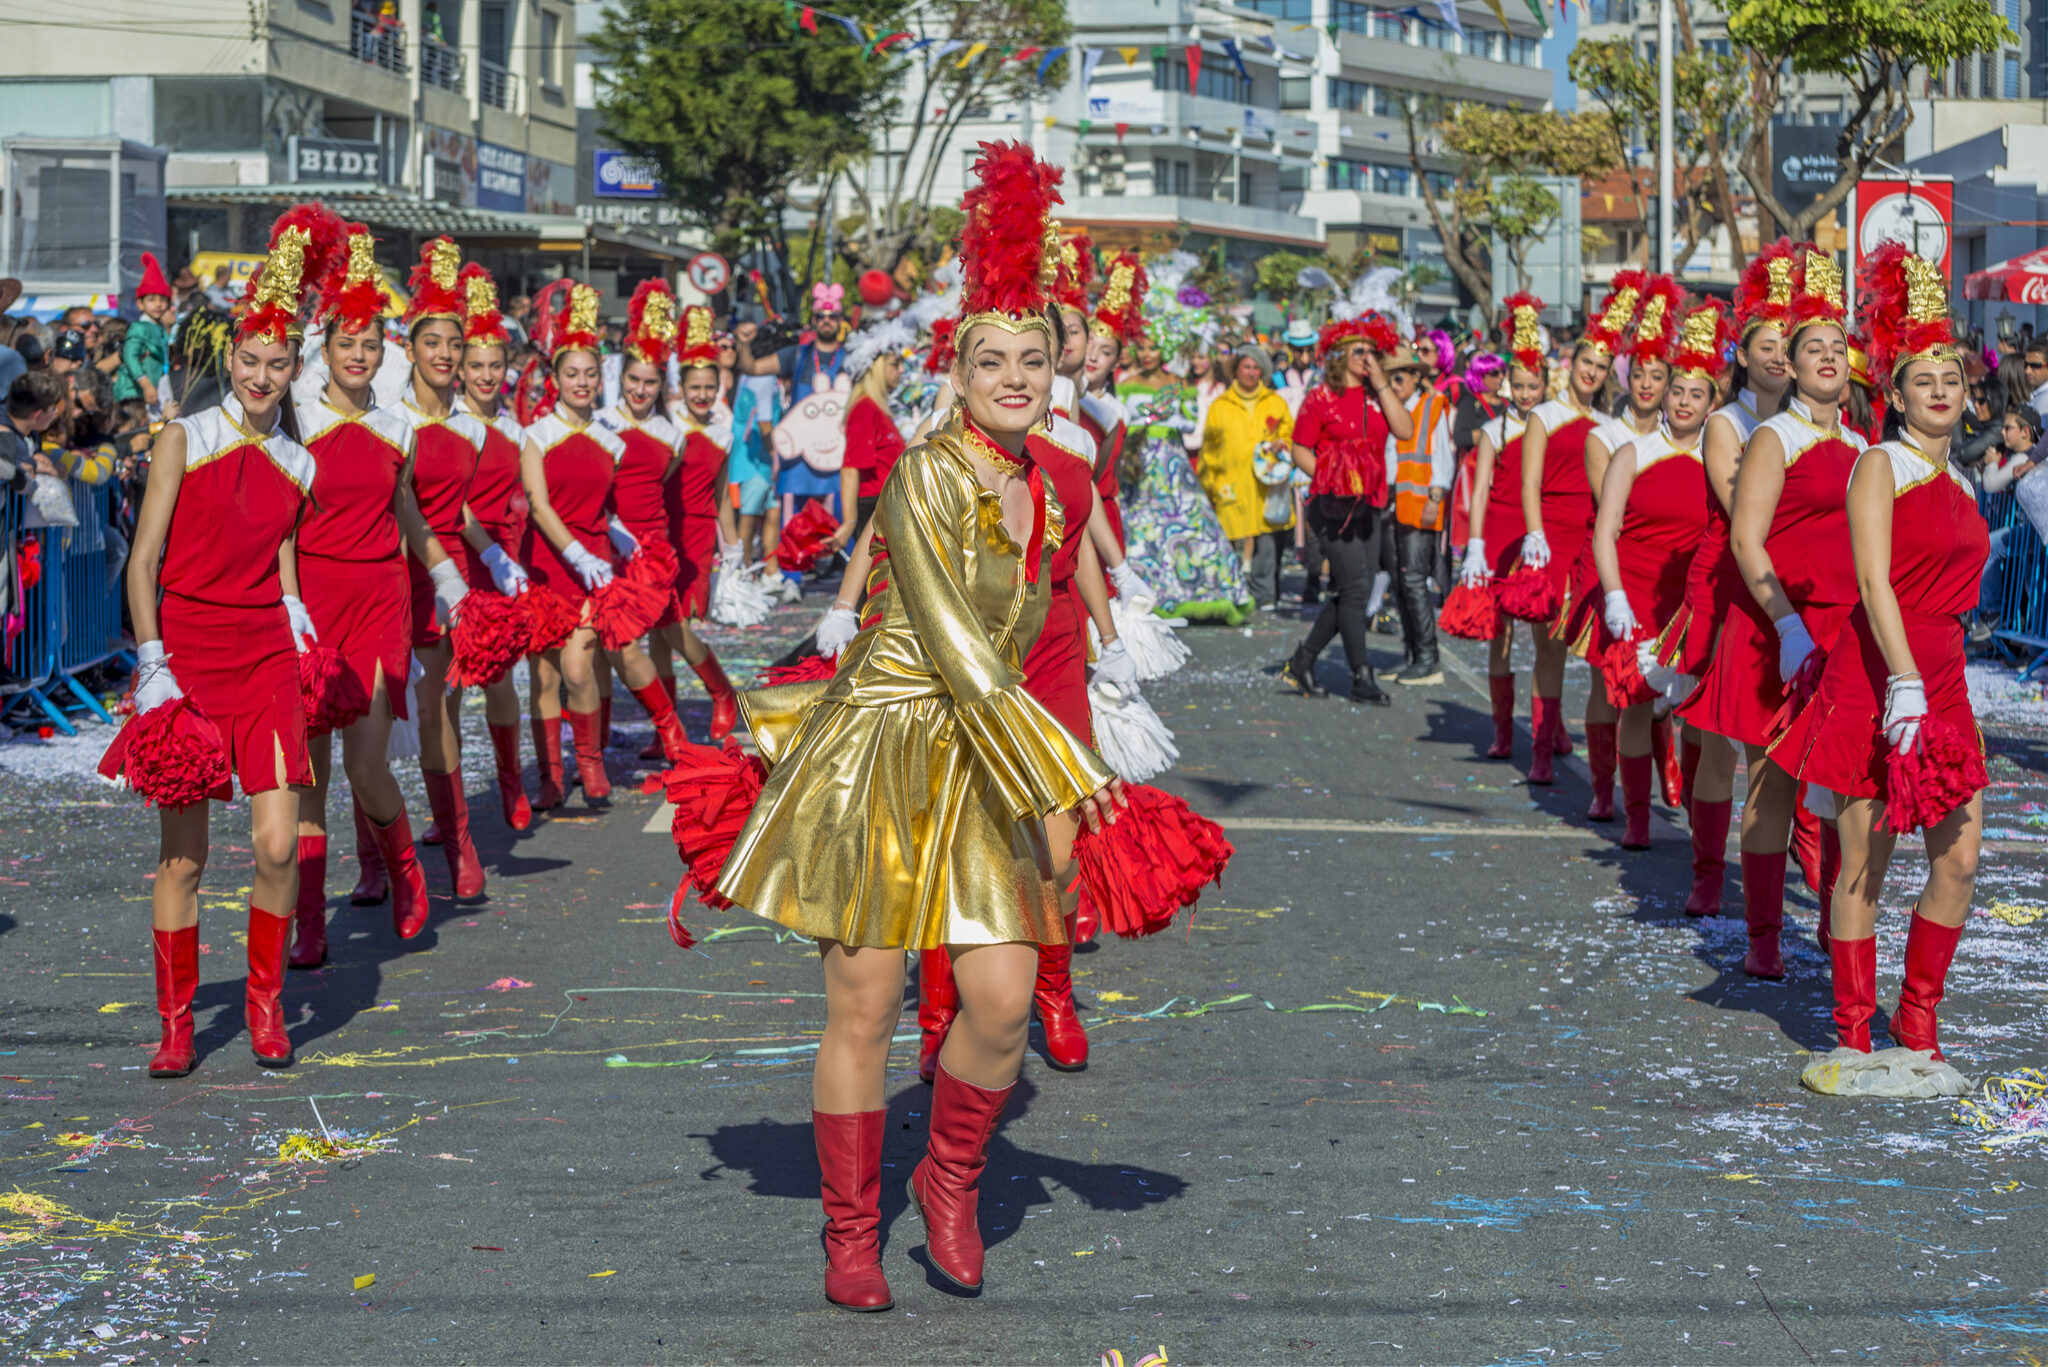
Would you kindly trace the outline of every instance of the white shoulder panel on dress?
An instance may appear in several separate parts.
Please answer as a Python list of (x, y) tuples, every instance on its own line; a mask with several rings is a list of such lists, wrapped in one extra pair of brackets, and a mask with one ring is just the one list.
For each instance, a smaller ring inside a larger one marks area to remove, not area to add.
[(413, 453), (413, 424), (395, 408), (373, 408), (363, 415), (361, 420), (365, 426), (409, 456)]
[(1096, 444), (1092, 436), (1077, 423), (1053, 413), (1049, 420), (1050, 436), (1054, 443), (1082, 457), (1092, 464), (1097, 454)]
[(1542, 418), (1547, 432), (1554, 432), (1576, 420), (1585, 419), (1588, 415), (1572, 407), (1561, 400), (1551, 399), (1541, 403), (1530, 412), (1530, 419)]

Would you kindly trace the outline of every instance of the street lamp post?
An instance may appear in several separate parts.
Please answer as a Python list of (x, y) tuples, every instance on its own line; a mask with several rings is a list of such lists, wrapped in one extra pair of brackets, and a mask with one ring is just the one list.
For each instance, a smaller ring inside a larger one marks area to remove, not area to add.
[(1657, 259), (1660, 271), (1667, 274), (1672, 270), (1674, 175), (1674, 115), (1673, 0), (1659, 0), (1658, 25), (1658, 92), (1659, 106)]

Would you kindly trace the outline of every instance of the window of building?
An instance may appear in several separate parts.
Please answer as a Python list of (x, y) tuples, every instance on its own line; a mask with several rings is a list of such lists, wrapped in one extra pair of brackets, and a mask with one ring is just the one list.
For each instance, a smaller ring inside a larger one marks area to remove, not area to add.
[[(1195, 93), (1242, 104), (1251, 102), (1251, 82), (1240, 76), (1227, 56), (1204, 51)], [(1188, 73), (1185, 55), (1181, 53), (1169, 58), (1155, 59), (1153, 63), (1153, 88), (1157, 90), (1188, 92)]]
[(1329, 78), (1328, 83), (1328, 96), (1330, 107), (1338, 111), (1377, 113), (1374, 103), (1375, 87), (1367, 83), (1340, 78)]
[(1364, 35), (1371, 31), (1372, 9), (1356, 0), (1332, 0), (1330, 23), (1339, 29)]
[(1383, 11), (1375, 11), (1372, 18), (1371, 36), (1394, 41), (1403, 42), (1407, 41), (1407, 22), (1400, 14)]
[(1189, 162), (1156, 156), (1153, 161), (1153, 194), (1186, 196), (1192, 192), (1192, 169)]
[[(157, 77), (154, 82), (155, 143), (175, 153), (240, 152), (262, 149), (264, 134), (263, 85), (261, 77)], [(48, 90), (47, 84), (30, 88)]]
[(1306, 110), (1312, 108), (1312, 77), (1283, 77), (1280, 82), (1280, 109), (1285, 110)]
[(1996, 59), (1990, 54), (1985, 54), (1980, 57), (1977, 90), (1979, 98), (1991, 98), (1996, 87), (1995, 64)]
[(1491, 59), (1495, 56), (1494, 46), (1497, 35), (1491, 31), (1477, 28), (1469, 28), (1465, 31), (1463, 49), (1466, 55), (1475, 57)]
[(1371, 169), (1371, 188), (1374, 193), (1404, 197), (1409, 193), (1410, 171), (1406, 168), (1374, 164)]
[(2017, 99), (2021, 96), (2020, 79), (2020, 56), (2014, 52), (2006, 52), (2003, 56), (2003, 77), (2002, 96), (2007, 99)]
[(1723, 57), (1733, 56), (1731, 40), (1722, 36), (1721, 38), (1707, 38), (1699, 40), (1699, 46), (1704, 52)]
[(1627, 24), (1633, 22), (1633, 0), (1591, 0), (1590, 11), (1590, 22), (1594, 24)]
[(561, 34), (561, 16), (556, 12), (542, 11), (540, 17), (540, 35), (538, 53), (540, 78), (546, 86), (559, 86), (559, 54)]
[(1405, 94), (1401, 90), (1383, 86), (1375, 86), (1373, 90), (1373, 96), (1367, 111), (1377, 117), (1396, 119), (1403, 118), (1405, 111), (1404, 106)]
[(1313, 0), (1240, 0), (1242, 6), (1278, 19), (1307, 23), (1313, 21)]
[(1298, 193), (1308, 190), (1309, 175), (1307, 166), (1291, 165), (1283, 165), (1278, 174), (1278, 183), (1280, 191)]
[(1503, 59), (1512, 64), (1532, 67), (1538, 65), (1539, 45), (1536, 39), (1524, 36), (1506, 35), (1504, 39), (1505, 55)]
[(1449, 25), (1436, 20), (1421, 19), (1416, 21), (1420, 31), (1420, 42), (1422, 46), (1448, 51), (1457, 51), (1458, 35)]
[(866, 168), (866, 187), (872, 193), (886, 195), (893, 191), (901, 180), (906, 162), (906, 153), (899, 151), (877, 151), (870, 155)]
[(2004, 7), (2006, 19), (2016, 34), (2023, 33), (2022, 0), (2006, 0)]
[(1424, 173), (1431, 193), (1439, 200), (1446, 199), (1454, 194), (1456, 186), (1456, 177), (1450, 173), (1438, 171), (1428, 171)]
[(1362, 190), (1368, 188), (1371, 178), (1371, 167), (1369, 163), (1349, 158), (1330, 157), (1326, 165), (1326, 190)]

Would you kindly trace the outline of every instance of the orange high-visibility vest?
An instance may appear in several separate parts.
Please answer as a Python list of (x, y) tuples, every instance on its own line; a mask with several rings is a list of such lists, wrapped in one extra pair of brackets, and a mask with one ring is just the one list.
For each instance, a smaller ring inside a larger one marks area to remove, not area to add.
[(1432, 486), (1432, 465), (1429, 444), (1436, 425), (1449, 415), (1449, 401), (1441, 394), (1431, 391), (1423, 395), (1411, 413), (1415, 427), (1410, 439), (1396, 442), (1395, 514), (1398, 524), (1435, 532), (1443, 527), (1443, 508), (1440, 503), (1434, 521), (1424, 521), (1423, 514)]

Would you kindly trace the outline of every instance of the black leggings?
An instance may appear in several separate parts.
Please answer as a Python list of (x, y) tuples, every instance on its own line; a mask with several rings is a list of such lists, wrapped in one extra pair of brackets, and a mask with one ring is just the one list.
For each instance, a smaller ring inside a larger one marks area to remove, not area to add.
[(1347, 660), (1354, 673), (1370, 664), (1366, 649), (1368, 619), (1366, 610), (1374, 577), (1381, 565), (1381, 544), (1387, 511), (1357, 500), (1320, 496), (1310, 501), (1307, 511), (1311, 527), (1320, 538), (1330, 569), (1330, 592), (1303, 645), (1312, 663), (1334, 636), (1341, 635)]

